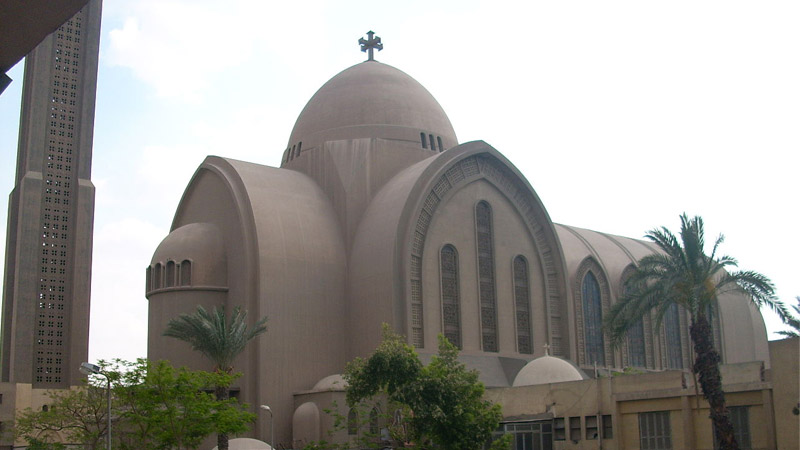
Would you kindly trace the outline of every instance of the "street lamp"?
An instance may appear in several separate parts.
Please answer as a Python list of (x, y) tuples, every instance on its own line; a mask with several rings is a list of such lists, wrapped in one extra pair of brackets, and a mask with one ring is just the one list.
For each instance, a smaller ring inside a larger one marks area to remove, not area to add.
[(111, 411), (111, 400), (110, 379), (107, 374), (103, 373), (100, 367), (96, 365), (86, 362), (82, 362), (78, 371), (86, 375), (100, 375), (106, 378), (107, 384), (106, 394), (107, 400), (107, 450), (112, 450), (111, 430), (112, 428)]
[(269, 412), (270, 416), (270, 426), (271, 424), (270, 439), (271, 439), (270, 446), (273, 450), (275, 449), (274, 442), (275, 444), (274, 435), (274, 420), (273, 413), (271, 409), (268, 405), (260, 405), (261, 409), (266, 411)]

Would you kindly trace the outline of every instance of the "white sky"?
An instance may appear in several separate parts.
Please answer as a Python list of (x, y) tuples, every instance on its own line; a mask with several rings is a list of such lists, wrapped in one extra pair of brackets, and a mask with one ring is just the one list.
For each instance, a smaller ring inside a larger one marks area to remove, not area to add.
[[(797, 153), (800, 148), (800, 3), (793, 1), (613, 1), (505, 2), (501, 1), (293, 2), (178, 0), (106, 0), (104, 5), (92, 178), (97, 188), (93, 266), (90, 359), (145, 356), (147, 316), (143, 274), (157, 245), (168, 233), (174, 211), (189, 178), (206, 155), (213, 154), (277, 166), (297, 115), (316, 90), (336, 73), (365, 59), (356, 42), (371, 28), (381, 37), (386, 48), (375, 57), (412, 75), (436, 97), (450, 117), (460, 142), (482, 139), (501, 151), (524, 173), (556, 222), (637, 238), (658, 225), (676, 229), (681, 212), (705, 217), (709, 240), (722, 231), (728, 237), (722, 251), (738, 258), (742, 268), (760, 271), (773, 279), (782, 300), (793, 305), (800, 292), (797, 233), (800, 220)], [(8, 73), (15, 81), (0, 97), (0, 192), (9, 194), (13, 187), (23, 63)], [(769, 330), (782, 329), (774, 317), (766, 315)]]

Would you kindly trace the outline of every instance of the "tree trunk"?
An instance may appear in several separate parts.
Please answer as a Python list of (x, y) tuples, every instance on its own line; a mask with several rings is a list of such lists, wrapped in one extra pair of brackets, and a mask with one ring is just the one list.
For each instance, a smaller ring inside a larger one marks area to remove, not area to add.
[[(218, 433), (217, 438), (217, 446), (218, 450), (229, 450), (229, 441), (227, 433)], [(228, 387), (224, 386), (215, 386), (215, 395), (218, 401), (225, 400), (229, 399), (229, 391)]]
[(733, 427), (730, 421), (725, 403), (719, 366), (721, 358), (713, 346), (712, 332), (708, 322), (704, 315), (698, 314), (693, 320), (690, 331), (696, 355), (694, 366), (694, 371), (698, 375), (703, 394), (710, 406), (710, 417), (716, 432), (714, 438), (718, 440), (720, 450), (739, 450), (739, 446), (735, 439)]

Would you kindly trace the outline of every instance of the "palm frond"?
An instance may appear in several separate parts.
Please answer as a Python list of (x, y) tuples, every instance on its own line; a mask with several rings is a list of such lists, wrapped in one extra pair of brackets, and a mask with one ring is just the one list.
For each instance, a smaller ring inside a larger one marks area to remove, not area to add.
[(193, 350), (198, 351), (214, 363), (219, 370), (229, 371), (235, 358), (242, 352), (249, 341), (266, 331), (266, 317), (262, 318), (248, 330), (246, 318), (248, 314), (239, 307), (234, 308), (229, 321), (227, 320), (223, 307), (215, 308), (210, 312), (206, 311), (202, 306), (198, 306), (196, 311), (191, 314), (181, 314), (178, 318), (170, 320), (163, 334), (165, 336), (177, 338), (190, 344)]

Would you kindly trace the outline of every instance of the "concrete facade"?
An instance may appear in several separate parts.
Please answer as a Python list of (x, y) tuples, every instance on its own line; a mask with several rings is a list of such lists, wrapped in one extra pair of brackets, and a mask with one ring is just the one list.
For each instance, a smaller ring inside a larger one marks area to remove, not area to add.
[(101, 0), (92, 0), (33, 50), (26, 59), (15, 188), (10, 195), (3, 296), (2, 382), (31, 384), (34, 389), (63, 388), (80, 384), (79, 364), (88, 358), (89, 313), (94, 202), (94, 187), (90, 179), (100, 30)]
[[(381, 322), (406, 335), (424, 359), (436, 350), (436, 334), (443, 333), (460, 346), (464, 363), (479, 370), (488, 387), (508, 388), (526, 363), (545, 354), (545, 343), (553, 356), (566, 359), (585, 372), (603, 374), (633, 366), (644, 372), (689, 368), (690, 354), (686, 313), (677, 310), (672, 328), (656, 330), (647, 318), (642, 340), (613, 350), (592, 325), (619, 297), (624, 280), (637, 259), (656, 250), (646, 242), (553, 223), (531, 184), (501, 152), (482, 141), (459, 144), (446, 114), (430, 93), (405, 73), (374, 60), (345, 69), (320, 88), (297, 119), (279, 169), (210, 155), (198, 169), (180, 201), (170, 233), (155, 252), (148, 271), (146, 293), (149, 303), (148, 357), (205, 369), (209, 365), (185, 343), (161, 338), (166, 321), (182, 312), (191, 312), (198, 305), (246, 308), (252, 318), (269, 315), (269, 331), (252, 343), (236, 363), (242, 399), (252, 405), (268, 404), (275, 413), (277, 441), (288, 449), (293, 441), (293, 416), (298, 424), (320, 412), (292, 393), (308, 393), (322, 378), (340, 373), (351, 358), (368, 355), (379, 343)], [(722, 296), (714, 319), (715, 341), (726, 363), (760, 361), (770, 367), (762, 316), (745, 299)], [(669, 385), (680, 385), (682, 371), (651, 375)], [(269, 419), (260, 416), (253, 436), (263, 439), (269, 434)], [(582, 382), (608, 393), (614, 387), (606, 380)], [(300, 434), (313, 434), (313, 428), (302, 424)]]

